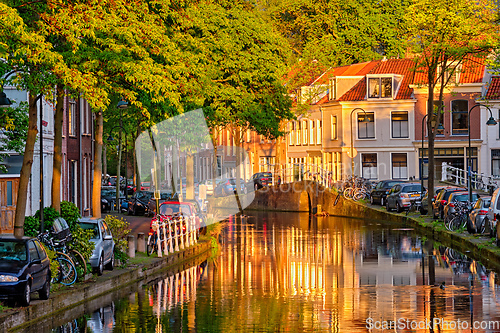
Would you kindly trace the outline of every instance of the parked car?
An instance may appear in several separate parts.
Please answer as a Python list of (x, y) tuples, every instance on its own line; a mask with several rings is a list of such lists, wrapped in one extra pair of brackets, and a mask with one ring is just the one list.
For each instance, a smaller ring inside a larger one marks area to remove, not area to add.
[(90, 240), (90, 241), (94, 243), (94, 250), (89, 260), (89, 262), (92, 268), (98, 275), (102, 275), (104, 269), (113, 270), (114, 264), (114, 246), (115, 246), (112, 234), (104, 219), (100, 218), (96, 219), (94, 218), (80, 218), (77, 223), (83, 230), (93, 230), (93, 235)]
[(273, 177), (272, 173), (270, 172), (258, 172), (260, 173), (255, 173), (249, 180), (247, 183), (247, 190), (251, 191), (252, 190), (258, 191), (257, 190), (267, 186), (272, 185)]
[(392, 209), (396, 209), (398, 213), (403, 211), (403, 209), (407, 209), (411, 206), (411, 202), (414, 201), (420, 200), (421, 198), (422, 187), (420, 183), (401, 183), (393, 186), (389, 191), (386, 198), (386, 207), (387, 211), (391, 211)]
[(2, 234), (0, 237), (0, 298), (5, 299), (18, 301), (22, 306), (29, 306), (31, 299), (31, 293), (37, 291), (41, 300), (45, 300), (49, 298), (51, 277), (50, 266), (50, 262), (47, 254), (38, 239), (29, 237), (18, 237), (8, 234)]
[(116, 182), (117, 178), (116, 176), (112, 176), (108, 178), (108, 181), (107, 185), (110, 186), (116, 186)]
[[(161, 218), (170, 217), (176, 214), (181, 214), (187, 217), (195, 216), (195, 220), (196, 228), (199, 229), (199, 234), (206, 234), (206, 218), (203, 213), (199, 205), (196, 201), (185, 201), (181, 202), (177, 201), (166, 201), (161, 204), (159, 208)], [(150, 227), (154, 220), (155, 221), (157, 217), (156, 216), (151, 220)]]
[(212, 179), (208, 179), (203, 181), (202, 181), (200, 185), (202, 185), (206, 186), (206, 194), (209, 195), (213, 195), (214, 191), (214, 185)]
[[(428, 195), (429, 191), (426, 191), (422, 200), (421, 206), (420, 208), (420, 212), (422, 215), (426, 215), (428, 212)], [(449, 186), (435, 186), (434, 189), (434, 195), (432, 200), (434, 203), (434, 201), (441, 191), (447, 188), (453, 188)]]
[(433, 203), (432, 210), (432, 214), (433, 218), (437, 218), (444, 219), (444, 216), (443, 211), (444, 207), (448, 202), (449, 196), (454, 192), (459, 191), (463, 191), (466, 189), (459, 187), (451, 187), (440, 191)]
[(133, 179), (127, 179), (127, 186), (125, 186), (125, 180), (126, 179), (123, 179), (120, 184), (120, 190), (124, 192), (125, 192), (125, 187), (127, 188), (127, 194), (129, 195), (133, 195), (135, 186), (134, 187), (134, 183)]
[[(227, 178), (220, 181), (219, 181), (217, 185), (214, 189), (214, 195), (215, 197), (222, 196), (226, 196), (234, 193), (236, 189), (236, 179), (234, 178)], [(245, 193), (246, 189), (245, 183), (243, 179), (240, 179), (240, 183), (241, 193)]]
[(483, 196), (478, 199), (469, 215), (468, 225), (467, 230), (468, 228), (469, 233), (484, 233), (486, 229), (484, 224), (484, 220), (488, 212), (489, 207), (491, 202), (491, 196)]
[[(165, 191), (164, 192), (160, 192), (160, 198), (159, 200), (160, 204), (166, 201), (177, 201), (179, 200), (178, 195), (177, 193), (173, 194), (172, 192), (168, 191), (169, 192)], [(149, 198), (149, 199), (145, 213), (146, 216), (152, 216), (156, 215), (156, 200), (154, 196), (154, 195)]]
[(387, 194), (392, 187), (397, 184), (402, 183), (405, 181), (397, 180), (383, 180), (379, 182), (378, 182), (372, 190), (371, 189), (370, 196), (370, 200), (371, 204), (379, 203), (381, 206), (385, 206), (385, 202)]
[(496, 239), (497, 246), (500, 246), (500, 242), (497, 233), (497, 221), (500, 217), (500, 188), (497, 188), (493, 193), (486, 217), (484, 218), (485, 232), (491, 236), (489, 237), (495, 237)]
[[(457, 202), (461, 202), (463, 203), (468, 202), (469, 198), (469, 193), (466, 191), (456, 191), (451, 193), (448, 199), (448, 203), (443, 207), (443, 220), (448, 221), (456, 212), (456, 208), (455, 210), (456, 204)], [(472, 207), (479, 198), (479, 195), (476, 193), (472, 193), (472, 203), (470, 203), (470, 207)]]
[(153, 197), (154, 193), (150, 191), (137, 191), (133, 196), (129, 198), (128, 203), (127, 211), (128, 215), (143, 215), (145, 214), (147, 209), (148, 203), (151, 197)]
[[(104, 212), (108, 212), (112, 210), (115, 210), (116, 196), (116, 188), (110, 187), (106, 187), (108, 188), (102, 188), (101, 191), (101, 211)], [(121, 202), (124, 198), (123, 193), (120, 193), (120, 200)]]

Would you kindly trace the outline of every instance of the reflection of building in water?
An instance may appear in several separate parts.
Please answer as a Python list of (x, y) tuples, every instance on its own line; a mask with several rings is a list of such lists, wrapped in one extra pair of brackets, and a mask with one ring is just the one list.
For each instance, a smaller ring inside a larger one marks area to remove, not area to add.
[[(321, 227), (321, 222), (308, 220), (289, 221), (289, 226), (272, 226), (268, 229), (266, 221), (257, 218), (255, 224), (231, 220), (217, 269), (212, 277), (223, 295), (259, 296), (265, 299), (284, 298), (289, 300), (282, 305), (290, 314), (303, 312), (310, 307), (294, 304), (297, 299), (306, 304), (313, 303), (313, 314), (301, 314), (300, 320), (313, 322), (300, 324), (310, 327), (335, 331), (341, 319), (343, 331), (354, 331), (365, 326), (365, 318), (408, 318), (416, 320), (424, 320), (438, 314), (446, 320), (456, 320), (453, 313), (469, 307), (467, 280), (456, 276), (431, 254), (422, 264), (423, 250), (420, 241), (407, 235), (404, 230), (384, 230), (363, 228), (354, 220), (333, 222), (329, 225)], [(444, 290), (434, 286), (422, 287), (423, 281), (429, 282), (429, 259), (435, 267), (433, 275), (436, 282), (446, 281), (446, 285), (458, 285)], [(253, 306), (241, 307), (237, 318), (253, 318)], [(481, 312), (480, 297), (473, 300), (474, 308)], [(290, 328), (291, 323), (281, 323), (280, 329)], [(482, 284), (476, 284), (476, 288), (480, 288)]]

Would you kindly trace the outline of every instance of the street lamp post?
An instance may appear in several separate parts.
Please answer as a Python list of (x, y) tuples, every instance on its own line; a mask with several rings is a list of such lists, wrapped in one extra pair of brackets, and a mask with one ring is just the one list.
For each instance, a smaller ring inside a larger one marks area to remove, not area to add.
[(488, 110), (490, 114), (490, 118), (489, 119), (486, 123), (486, 125), (491, 126), (493, 126), (497, 124), (497, 123), (494, 118), (493, 118), (491, 109), (487, 106), (483, 104), (477, 103), (477, 104), (471, 107), (468, 112), (468, 186), (469, 202), (473, 203), (472, 202), (472, 194), (471, 173), (472, 171), (471, 146), (470, 115), (472, 110), (476, 107), (480, 106), (484, 106)]
[[(421, 147), (422, 152), (421, 155), (422, 155), (420, 163), (420, 169), (421, 189), (421, 199), (419, 200), (423, 201), (424, 189), (423, 164), (424, 165), (424, 128), (425, 121), (429, 114), (425, 114), (422, 120), (422, 149)], [(441, 124), (439, 124), (438, 127), (439, 130), (444, 130), (444, 126)], [(431, 120), (431, 126), (434, 127), (435, 125), (434, 123), (433, 125)]]
[(350, 149), (351, 155), (351, 176), (354, 176), (354, 155), (353, 136), (353, 125), (352, 116), (355, 111), (359, 110), (364, 112), (364, 114), (365, 118), (364, 118), (363, 122), (368, 123), (369, 121), (367, 114), (365, 110), (361, 108), (356, 108), (352, 110), (350, 114), (350, 118), (351, 140), (351, 151)]
[[(128, 181), (127, 176), (128, 152), (126, 148), (125, 156), (126, 154), (125, 171), (125, 188), (124, 192), (126, 201), (128, 198)], [(116, 202), (117, 206), (117, 210), (120, 211), (119, 200), (119, 191), (120, 187), (119, 170), (117, 173), (117, 200)], [(120, 124), (113, 126), (110, 131), (111, 134), (115, 128), (119, 128), (125, 132), (125, 146), (127, 143), (127, 136), (128, 134), (121, 124)], [(120, 153), (122, 148), (121, 141), (121, 135), (120, 133), (119, 144), (119, 151)], [(113, 141), (114, 139), (110, 133), (110, 136), (108, 137), (108, 141)]]

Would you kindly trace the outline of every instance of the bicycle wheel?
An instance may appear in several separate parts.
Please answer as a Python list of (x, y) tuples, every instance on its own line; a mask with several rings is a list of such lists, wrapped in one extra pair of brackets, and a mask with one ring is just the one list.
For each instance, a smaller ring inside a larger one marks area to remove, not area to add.
[(156, 234), (152, 234), (154, 235), (149, 235), (147, 245), (147, 255), (150, 256), (154, 253), (158, 252), (157, 251), (157, 239)]
[(69, 252), (69, 256), (70, 256), (76, 269), (77, 273), (77, 279), (84, 278), (87, 273), (87, 265), (86, 261), (83, 256), (79, 251), (72, 249)]
[(357, 189), (354, 194), (353, 196), (353, 200), (358, 201), (365, 198), (366, 196), (366, 191), (363, 189)]
[(72, 285), (76, 280), (77, 276), (76, 269), (72, 262), (66, 258), (64, 257), (59, 257), (55, 259), (57, 260), (59, 264), (59, 270), (58, 274), (57, 281), (58, 282), (65, 285)]
[(352, 199), (354, 191), (355, 190), (351, 187), (346, 188), (343, 192), (343, 196), (347, 198)]

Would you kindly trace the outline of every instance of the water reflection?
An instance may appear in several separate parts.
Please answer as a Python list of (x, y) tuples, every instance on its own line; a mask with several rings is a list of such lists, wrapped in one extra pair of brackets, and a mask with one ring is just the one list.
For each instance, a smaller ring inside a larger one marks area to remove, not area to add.
[[(364, 221), (337, 217), (310, 218), (308, 214), (284, 213), (259, 213), (229, 220), (221, 238), (220, 255), (214, 260), (164, 276), (114, 302), (114, 317), (110, 316), (101, 331), (155, 332), (204, 331), (210, 332), (275, 331), (302, 332), (306, 331), (353, 332), (381, 331), (390, 330), (400, 332), (491, 332), (500, 331), (500, 320), (497, 275), (476, 261), (430, 240), (419, 237), (411, 230)], [(474, 323), (491, 326), (484, 329), (473, 328)]]

